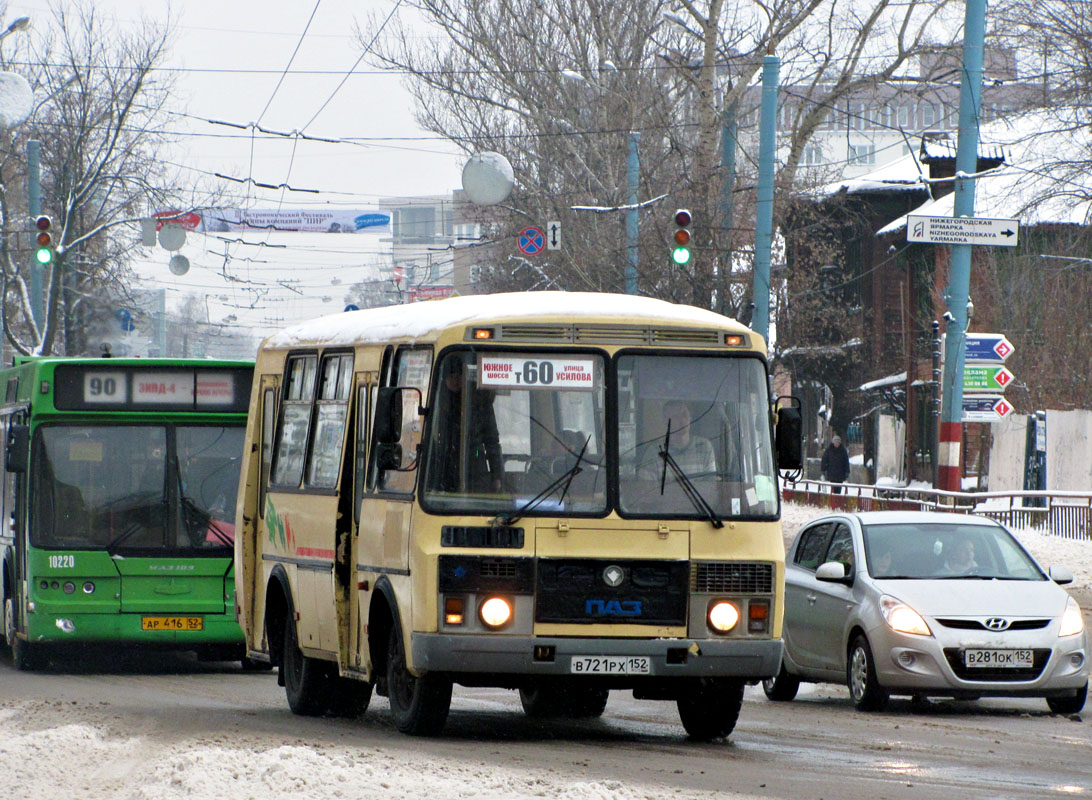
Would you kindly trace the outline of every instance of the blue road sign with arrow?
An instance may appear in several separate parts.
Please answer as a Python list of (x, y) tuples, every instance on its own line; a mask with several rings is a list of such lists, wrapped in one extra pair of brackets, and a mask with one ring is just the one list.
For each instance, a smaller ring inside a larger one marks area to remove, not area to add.
[(1014, 351), (1014, 346), (1003, 334), (993, 333), (977, 333), (967, 332), (965, 340), (965, 361), (1004, 362)]

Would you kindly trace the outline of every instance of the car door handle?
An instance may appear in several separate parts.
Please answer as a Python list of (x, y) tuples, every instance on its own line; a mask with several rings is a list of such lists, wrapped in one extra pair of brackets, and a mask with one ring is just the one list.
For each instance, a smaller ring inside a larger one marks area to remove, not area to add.
[(809, 604), (814, 604), (817, 599), (817, 595), (813, 594), (806, 595), (806, 599)]

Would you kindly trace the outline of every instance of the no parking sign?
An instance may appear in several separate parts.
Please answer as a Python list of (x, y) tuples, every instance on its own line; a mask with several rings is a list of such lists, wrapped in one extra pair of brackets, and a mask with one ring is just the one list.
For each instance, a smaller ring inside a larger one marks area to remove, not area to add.
[(545, 234), (540, 228), (533, 226), (528, 226), (521, 230), (518, 237), (518, 246), (521, 252), (527, 255), (536, 255), (544, 249), (545, 245)]

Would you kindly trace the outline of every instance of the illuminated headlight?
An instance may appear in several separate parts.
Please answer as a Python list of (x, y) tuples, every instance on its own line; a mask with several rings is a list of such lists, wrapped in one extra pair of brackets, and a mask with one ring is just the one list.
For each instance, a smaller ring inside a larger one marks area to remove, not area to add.
[(926, 622), (915, 610), (893, 597), (885, 595), (880, 598), (880, 608), (884, 618), (889, 626), (894, 630), (899, 632), (927, 636), (931, 636), (931, 631)]
[(707, 613), (708, 624), (711, 629), (718, 633), (728, 633), (736, 626), (740, 618), (739, 610), (732, 603), (722, 600), (712, 602)]
[(1071, 636), (1081, 633), (1084, 629), (1083, 616), (1080, 608), (1076, 601), (1069, 596), (1066, 608), (1061, 618), (1061, 622), (1058, 635), (1061, 637)]
[(498, 629), (509, 623), (512, 617), (512, 607), (505, 599), (497, 597), (491, 597), (481, 604), (479, 611), (479, 617), (485, 626), (492, 629)]

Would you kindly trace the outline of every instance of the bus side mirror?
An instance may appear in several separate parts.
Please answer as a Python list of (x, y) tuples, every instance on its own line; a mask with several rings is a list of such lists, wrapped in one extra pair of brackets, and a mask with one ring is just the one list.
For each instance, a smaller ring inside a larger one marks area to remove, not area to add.
[(781, 405), (775, 409), (776, 419), (775, 437), (777, 460), (777, 469), (782, 470), (798, 470), (803, 468), (803, 449), (802, 418), (800, 402), (796, 397), (778, 397), (778, 404), (783, 400), (791, 401), (789, 405)]
[(5, 470), (11, 473), (20, 473), (25, 472), (29, 453), (29, 426), (20, 424), (12, 424), (9, 429), (6, 449)]
[(402, 428), (403, 388), (398, 387), (379, 387), (377, 395), (374, 423), (375, 441), (381, 445), (390, 445), (397, 444), (401, 438)]
[(400, 470), (402, 467), (403, 453), (401, 444), (395, 443), (387, 443), (379, 442), (376, 447), (376, 455), (377, 465), (380, 470)]

